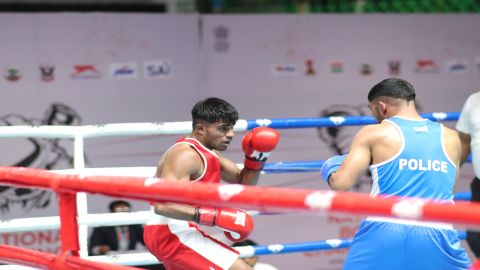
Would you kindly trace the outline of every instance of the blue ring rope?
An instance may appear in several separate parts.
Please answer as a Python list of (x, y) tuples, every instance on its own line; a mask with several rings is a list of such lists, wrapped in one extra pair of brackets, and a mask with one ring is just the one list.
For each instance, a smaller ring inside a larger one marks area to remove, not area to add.
[[(376, 124), (376, 120), (371, 116), (334, 116), (332, 117), (306, 118), (280, 118), (247, 120), (247, 130), (250, 130), (256, 127), (262, 126), (266, 126), (277, 129), (305, 128), (324, 127), (351, 126), (359, 125)], [(436, 112), (430, 113), (421, 114), (422, 117), (435, 121), (457, 121), (460, 115), (460, 112)]]
[[(252, 246), (254, 249), (254, 256), (266, 255), (279, 254), (299, 252), (307, 252), (321, 250), (328, 250), (348, 248), (351, 246), (353, 239), (329, 239), (331, 240), (326, 240), (310, 242), (305, 242), (284, 244), (262, 245), (256, 246)], [(466, 231), (458, 231), (458, 236), (460, 240), (466, 240)]]
[(284, 244), (253, 246), (255, 255), (262, 255), (279, 254), (299, 252), (306, 252), (320, 250), (326, 250), (347, 248), (351, 246), (352, 239), (333, 239), (329, 240), (310, 242), (305, 242)]
[[(266, 163), (263, 169), (265, 173), (280, 173), (303, 172), (319, 172), (325, 160), (313, 160), (311, 161), (306, 161), (286, 162), (282, 162)], [(471, 158), (471, 154), (465, 162), (471, 162), (472, 156)]]
[(471, 199), (471, 192), (459, 192), (454, 195), (454, 200), (463, 201), (470, 201)]

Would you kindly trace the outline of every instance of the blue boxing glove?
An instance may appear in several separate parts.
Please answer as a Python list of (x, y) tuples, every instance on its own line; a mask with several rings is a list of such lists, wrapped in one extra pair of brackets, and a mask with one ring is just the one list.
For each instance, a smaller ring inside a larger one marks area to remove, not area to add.
[(329, 178), (332, 174), (338, 170), (344, 160), (346, 156), (346, 154), (344, 155), (337, 155), (330, 158), (326, 160), (323, 164), (321, 168), (321, 176), (324, 181), (328, 183)]

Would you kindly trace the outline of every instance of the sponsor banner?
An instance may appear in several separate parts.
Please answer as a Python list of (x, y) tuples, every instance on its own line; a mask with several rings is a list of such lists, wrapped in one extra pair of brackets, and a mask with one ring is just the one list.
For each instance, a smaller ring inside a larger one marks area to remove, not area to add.
[(55, 80), (55, 66), (52, 64), (41, 64), (40, 66), (39, 64), (40, 80), (43, 82), (51, 82)]
[(100, 72), (95, 65), (89, 64), (78, 64), (73, 66), (73, 71), (71, 74), (71, 78), (74, 79), (97, 79), (101, 78), (101, 74)]
[(469, 64), (467, 59), (453, 59), (455, 60), (451, 60), (447, 61), (446, 66), (446, 68), (447, 72), (452, 73), (467, 73)]
[(144, 61), (143, 64), (143, 72), (144, 78), (151, 79), (166, 79), (171, 78), (173, 74), (172, 65), (171, 61), (167, 60), (152, 60), (148, 61)]
[(230, 48), (230, 44), (228, 39), (229, 33), (229, 29), (226, 27), (222, 26), (218, 26), (213, 30), (215, 41), (214, 46), (213, 46), (215, 51), (219, 53), (223, 53), (227, 52)]
[(329, 66), (330, 64), (330, 73), (335, 74), (340, 74), (344, 72), (344, 62), (339, 60), (331, 60)]
[(361, 63), (360, 70), (360, 74), (366, 76), (368, 76), (372, 74), (373, 73), (373, 69), (371, 64), (367, 63), (363, 63), (362, 65)]
[(416, 64), (414, 69), (415, 73), (438, 73), (439, 71), (439, 66), (435, 60), (431, 59), (421, 59), (416, 61)]
[(307, 76), (312, 76), (316, 75), (316, 73), (314, 61), (313, 59), (309, 59), (305, 60), (305, 73), (303, 73)]
[(23, 72), (17, 67), (8, 67), (4, 70), (3, 75), (3, 76), (7, 81), (11, 82), (15, 82), (19, 81), (22, 77), (23, 76)]
[(135, 62), (127, 62), (125, 63), (111, 63), (109, 66), (109, 78), (112, 79), (134, 79), (138, 78), (139, 69), (138, 68), (138, 64)]
[(272, 66), (271, 74), (275, 76), (294, 76), (299, 75), (299, 69), (297, 65), (295, 64), (277, 64)]
[(401, 61), (399, 60), (391, 60), (389, 61), (388, 62), (388, 74), (392, 76), (395, 76), (400, 75), (401, 71)]

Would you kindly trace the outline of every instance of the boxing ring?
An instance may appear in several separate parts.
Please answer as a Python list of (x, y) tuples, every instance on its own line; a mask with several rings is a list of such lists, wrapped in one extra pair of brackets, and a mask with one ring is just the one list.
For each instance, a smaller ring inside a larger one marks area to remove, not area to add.
[[(420, 199), (406, 198), (371, 198), (367, 194), (329, 191), (231, 185), (165, 183), (160, 179), (151, 178), (155, 168), (147, 167), (123, 168), (85, 168), (84, 139), (114, 136), (135, 136), (165, 134), (188, 134), (191, 130), (191, 121), (163, 123), (135, 123), (80, 126), (10, 126), (0, 127), (0, 138), (8, 138), (31, 137), (73, 140), (74, 169), (55, 172), (29, 168), (7, 167), (0, 167), (0, 184), (4, 184), (52, 190), (56, 192), (59, 199), (60, 216), (56, 217), (24, 218), (3, 221), (0, 225), (0, 233), (52, 229), (60, 229), (61, 241), (61, 251), (59, 255), (0, 245), (0, 260), (22, 265), (47, 269), (137, 269), (129, 266), (159, 263), (150, 253), (119, 254), (112, 256), (87, 256), (88, 227), (135, 224), (144, 223), (149, 217), (150, 211), (128, 213), (100, 214), (87, 214), (87, 193), (138, 200), (168, 200), (181, 203), (197, 203), (201, 200), (206, 205), (217, 207), (237, 207), (262, 212), (288, 213), (293, 211), (314, 214), (329, 212), (349, 213), (393, 217), (417, 220), (440, 221), (465, 225), (480, 225), (480, 215), (471, 215), (480, 209), (480, 204), (459, 201), (454, 205), (439, 204)], [(364, 116), (360, 117), (335, 116), (320, 118), (267, 119), (239, 120), (234, 128), (235, 132), (250, 130), (258, 126), (267, 126), (278, 129), (325, 127), (369, 124), (376, 123), (373, 117)], [(242, 256), (276, 254), (319, 250), (348, 248), (352, 239), (331, 239), (313, 242), (268, 245), (255, 247), (239, 247)], [(267, 163), (262, 173), (282, 173), (319, 171), (323, 161), (303, 161), (301, 162), (289, 162)], [(448, 113), (440, 112), (421, 116), (436, 121), (456, 121), (460, 113), (454, 112)], [(469, 194), (457, 194), (456, 199), (465, 200), (469, 198)], [(465, 235), (461, 231), (461, 239)]]

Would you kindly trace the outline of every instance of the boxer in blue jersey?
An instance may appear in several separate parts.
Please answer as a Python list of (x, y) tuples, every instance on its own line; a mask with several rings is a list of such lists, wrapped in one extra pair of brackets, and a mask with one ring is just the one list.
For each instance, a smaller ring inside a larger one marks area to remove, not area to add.
[[(371, 196), (401, 196), (416, 197), (453, 204), (453, 193), (458, 174), (461, 146), (459, 136), (455, 131), (440, 124), (421, 117), (416, 110), (415, 101), (415, 91), (412, 85), (403, 79), (391, 78), (382, 81), (373, 87), (368, 94), (369, 107), (378, 124), (366, 126), (360, 129), (354, 138), (348, 155), (332, 157), (325, 162), (321, 170), (322, 178), (335, 190), (348, 190), (353, 187), (359, 177), (365, 170), (370, 169), (373, 181)], [(414, 269), (429, 270), (445, 270), (468, 269), (471, 265), (468, 255), (462, 247), (456, 231), (451, 224), (408, 220), (380, 217), (367, 217), (361, 224), (344, 263), (343, 269), (364, 270), (371, 269), (408, 270)]]

